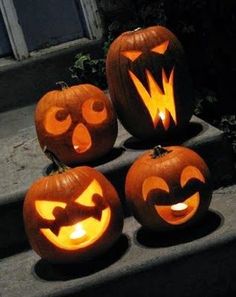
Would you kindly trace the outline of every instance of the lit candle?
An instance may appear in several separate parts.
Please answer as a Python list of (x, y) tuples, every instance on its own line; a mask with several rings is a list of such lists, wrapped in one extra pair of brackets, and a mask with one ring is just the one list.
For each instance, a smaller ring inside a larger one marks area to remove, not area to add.
[(78, 243), (84, 242), (87, 238), (88, 237), (85, 231), (80, 223), (78, 223), (77, 225), (76, 223), (75, 230), (70, 234), (70, 238), (72, 242), (77, 244)]
[(166, 119), (165, 118), (165, 113), (163, 112), (159, 112), (159, 115), (162, 120)]
[(171, 208), (172, 214), (177, 217), (186, 215), (187, 209), (188, 209), (188, 205), (185, 203), (178, 203), (171, 206)]

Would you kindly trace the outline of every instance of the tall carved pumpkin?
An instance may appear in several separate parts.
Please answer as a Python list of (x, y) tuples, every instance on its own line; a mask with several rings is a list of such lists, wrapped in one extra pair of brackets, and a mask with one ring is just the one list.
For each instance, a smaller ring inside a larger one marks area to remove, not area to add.
[(35, 114), (35, 124), (39, 142), (42, 148), (46, 147), (58, 157), (64, 164), (78, 164), (94, 160), (104, 155), (110, 151), (113, 146), (117, 136), (117, 121), (116, 114), (110, 101), (104, 93), (98, 88), (89, 84), (85, 84), (69, 87), (64, 84), (61, 90), (50, 91), (41, 98), (36, 107)]
[(122, 231), (123, 223), (123, 217), (122, 208), (117, 194), (114, 188), (104, 176), (93, 168), (83, 166), (64, 170), (51, 176), (44, 177), (35, 182), (28, 191), (24, 203), (23, 213), (26, 232), (32, 247), (42, 258), (54, 263), (59, 263), (82, 262), (93, 258), (109, 249), (119, 237)]
[(206, 164), (202, 158), (196, 153), (188, 148), (177, 146), (164, 147), (156, 147), (153, 151), (149, 151), (140, 156), (133, 164), (129, 170), (126, 179), (125, 191), (127, 199), (136, 219), (146, 228), (156, 231), (162, 231), (181, 228), (188, 226), (198, 221), (207, 211), (210, 203), (212, 194), (210, 173)]
[(189, 121), (193, 111), (193, 93), (182, 46), (176, 37), (167, 29), (161, 26), (154, 26), (144, 29), (139, 29), (121, 34), (111, 45), (108, 52), (106, 64), (108, 84), (111, 98), (116, 108), (119, 118), (126, 129), (133, 135), (139, 138), (152, 138), (156, 136), (162, 136), (178, 127), (181, 127)]

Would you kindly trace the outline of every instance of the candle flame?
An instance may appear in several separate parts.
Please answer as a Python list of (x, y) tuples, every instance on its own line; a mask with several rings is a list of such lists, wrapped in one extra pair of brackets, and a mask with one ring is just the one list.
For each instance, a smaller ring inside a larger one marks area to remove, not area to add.
[(181, 217), (186, 215), (188, 208), (188, 204), (184, 203), (178, 203), (171, 206), (171, 208), (172, 214), (176, 217)]
[(172, 204), (171, 209), (175, 211), (179, 211), (186, 210), (188, 207), (189, 206), (185, 203), (178, 203), (173, 205)]
[(178, 211), (179, 209), (179, 211), (184, 210), (189, 207), (188, 206), (186, 203), (177, 203), (172, 205), (171, 204), (171, 209), (176, 210), (174, 211)]
[(76, 223), (75, 230), (75, 231), (70, 234), (70, 238), (73, 239), (82, 238), (85, 234), (86, 236), (86, 233), (84, 229), (80, 223), (78, 223), (77, 225)]
[(163, 112), (159, 112), (159, 115), (162, 120), (162, 122), (165, 118), (165, 113)]

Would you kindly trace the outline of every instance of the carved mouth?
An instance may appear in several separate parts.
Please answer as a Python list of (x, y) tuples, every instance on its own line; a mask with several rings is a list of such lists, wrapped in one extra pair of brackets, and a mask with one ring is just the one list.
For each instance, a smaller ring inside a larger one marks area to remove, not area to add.
[(75, 128), (73, 132), (72, 138), (72, 142), (74, 149), (77, 153), (81, 154), (89, 150), (92, 145), (92, 140), (90, 134), (88, 130), (84, 124), (80, 123)]
[(107, 208), (102, 211), (102, 215), (100, 220), (96, 220), (95, 218), (88, 218), (73, 225), (69, 226), (61, 226), (58, 235), (57, 235), (48, 228), (41, 228), (40, 230), (43, 235), (53, 244), (58, 247), (65, 250), (76, 250), (87, 246), (92, 244), (100, 238), (107, 228), (109, 224), (110, 220), (111, 214), (110, 208)]
[(160, 217), (165, 221), (170, 224), (174, 225), (178, 225), (182, 224), (186, 222), (191, 218), (193, 217), (197, 210), (199, 205), (200, 200), (199, 193), (197, 192), (191, 196), (181, 203), (181, 204), (185, 205), (185, 208), (181, 210), (182, 209), (179, 209), (175, 210), (173, 206), (175, 205), (155, 205), (155, 208)]
[(173, 67), (170, 74), (169, 78), (167, 78), (166, 74), (164, 69), (162, 67), (162, 78), (163, 92), (158, 84), (149, 70), (145, 69), (147, 82), (148, 82), (149, 89), (148, 91), (143, 84), (131, 70), (129, 70), (129, 74), (131, 79), (134, 84), (137, 91), (151, 117), (154, 128), (156, 128), (159, 121), (161, 121), (166, 131), (169, 127), (170, 123), (170, 117), (172, 117), (174, 123), (177, 125), (176, 112), (175, 108), (174, 91), (173, 85), (174, 79), (174, 67)]

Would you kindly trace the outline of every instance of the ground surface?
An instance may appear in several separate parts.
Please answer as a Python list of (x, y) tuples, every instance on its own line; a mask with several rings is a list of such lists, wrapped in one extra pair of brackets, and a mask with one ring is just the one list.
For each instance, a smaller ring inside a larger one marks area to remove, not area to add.
[[(22, 204), (25, 192), (32, 182), (44, 173), (50, 162), (43, 154), (38, 144), (33, 123), (33, 113), (35, 106), (33, 105), (4, 113), (0, 115), (0, 141), (1, 153), (0, 160), (3, 170), (0, 171), (0, 230), (1, 236), (0, 247), (3, 251), (0, 261), (0, 297), (31, 296), (93, 296), (96, 289), (96, 296), (126, 296), (135, 293), (136, 296), (192, 296), (233, 296), (236, 291), (234, 276), (236, 272), (236, 230), (235, 201), (236, 185), (215, 189), (210, 209), (205, 219), (198, 225), (188, 230), (174, 233), (158, 234), (146, 233), (132, 217), (126, 217), (123, 235), (114, 247), (105, 255), (93, 261), (82, 265), (60, 266), (51, 265), (39, 259), (37, 255), (24, 244), (26, 240), (24, 232), (22, 217)], [(132, 139), (127, 140), (127, 133), (120, 126), (120, 135), (115, 147), (123, 147), (114, 151), (110, 157), (94, 165), (110, 177), (122, 195), (121, 183), (123, 183), (122, 176), (132, 162), (145, 148), (142, 144), (136, 142)], [(223, 140), (222, 132), (194, 118), (194, 122), (203, 126), (202, 130), (197, 132), (184, 142), (197, 148), (211, 158), (212, 166), (216, 166), (212, 173), (218, 178), (229, 172), (230, 155), (226, 162), (222, 159), (215, 158), (214, 154)], [(206, 154), (213, 143), (215, 149)]]

